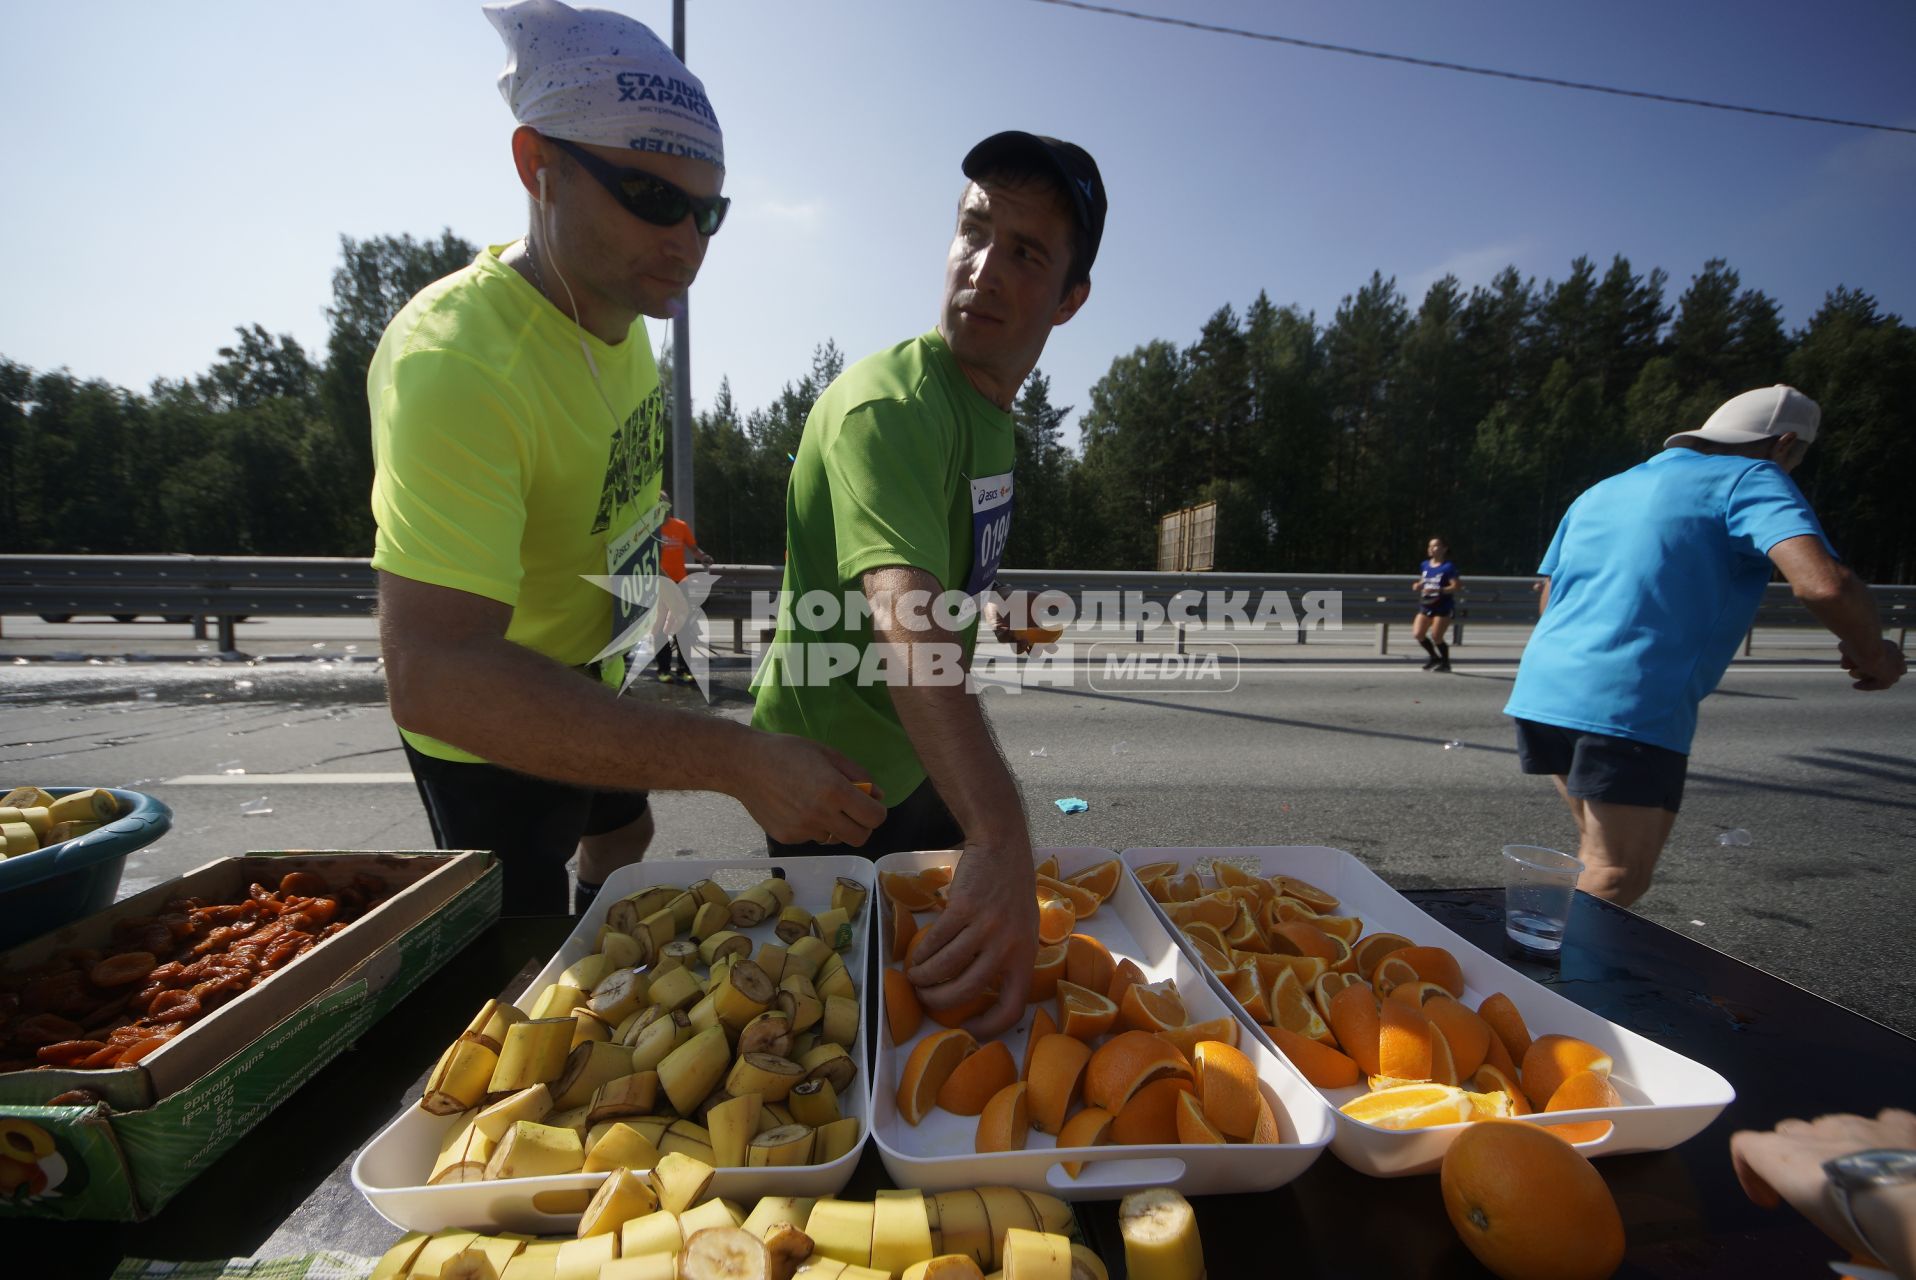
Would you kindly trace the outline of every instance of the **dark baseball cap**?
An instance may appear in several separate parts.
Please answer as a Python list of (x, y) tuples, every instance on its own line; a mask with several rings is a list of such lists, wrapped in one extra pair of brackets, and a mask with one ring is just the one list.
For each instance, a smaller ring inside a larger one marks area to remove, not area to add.
[(1035, 161), (1055, 171), (1063, 181), (1079, 226), (1089, 234), (1090, 257), (1085, 264), (1087, 271), (1097, 254), (1105, 221), (1108, 201), (1096, 162), (1081, 146), (1055, 138), (1015, 130), (996, 133), (974, 146), (965, 157), (961, 168), (967, 177), (975, 180), (1007, 161)]

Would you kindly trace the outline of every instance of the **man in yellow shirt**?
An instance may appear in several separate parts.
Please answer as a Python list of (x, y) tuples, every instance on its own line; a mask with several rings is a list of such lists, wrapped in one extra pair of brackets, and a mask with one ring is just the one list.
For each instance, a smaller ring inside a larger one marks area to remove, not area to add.
[(840, 754), (799, 738), (757, 732), (726, 720), (621, 701), (616, 694), (640, 610), (589, 579), (654, 580), (659, 573), (663, 443), (660, 381), (641, 317), (673, 314), (724, 216), (722, 135), (702, 85), (643, 24), (607, 10), (574, 10), (556, 0), (518, 0), (485, 8), (511, 53), (499, 85), (518, 122), (510, 147), (517, 176), (531, 200), (531, 232), (520, 242), (484, 249), (472, 265), (422, 290), (389, 325), (369, 372), (382, 644), (392, 709), (439, 847), (495, 849), (504, 865), (508, 914), (564, 912), (567, 860), (579, 853), (579, 910), (611, 871), (641, 857), (652, 834), (648, 789), (716, 790), (736, 797), (760, 825), (789, 839), (862, 843), (886, 811), (852, 784), (868, 775)]

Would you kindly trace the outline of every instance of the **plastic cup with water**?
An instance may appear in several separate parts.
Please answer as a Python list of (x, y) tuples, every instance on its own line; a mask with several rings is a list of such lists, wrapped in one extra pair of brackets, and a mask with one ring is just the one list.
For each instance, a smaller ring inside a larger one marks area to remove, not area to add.
[(1508, 845), (1503, 848), (1506, 883), (1505, 924), (1508, 938), (1531, 951), (1555, 953), (1561, 949), (1573, 893), (1584, 865), (1576, 858), (1555, 850), (1528, 845)]

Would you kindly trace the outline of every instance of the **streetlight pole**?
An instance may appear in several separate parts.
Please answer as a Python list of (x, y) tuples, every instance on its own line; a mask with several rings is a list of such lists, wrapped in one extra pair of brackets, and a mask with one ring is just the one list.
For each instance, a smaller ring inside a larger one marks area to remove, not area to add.
[[(689, 340), (689, 293), (672, 322), (673, 392), (672, 454), (673, 472), (670, 490), (674, 514), (690, 525), (693, 521), (695, 504), (693, 477)], [(672, 0), (673, 22), (672, 49), (681, 62), (685, 62), (685, 0)]]

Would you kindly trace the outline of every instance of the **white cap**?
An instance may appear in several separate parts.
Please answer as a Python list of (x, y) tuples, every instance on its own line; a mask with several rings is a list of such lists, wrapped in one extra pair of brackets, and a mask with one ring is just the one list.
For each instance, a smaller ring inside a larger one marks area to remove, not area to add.
[(575, 142), (698, 159), (724, 169), (721, 131), (702, 84), (648, 27), (625, 15), (602, 9), (575, 9), (557, 0), (515, 0), (482, 6), (508, 48), (509, 59), (497, 83), (516, 120), (549, 136)]
[(1727, 444), (1756, 443), (1794, 432), (1800, 441), (1807, 444), (1815, 439), (1820, 422), (1820, 406), (1797, 389), (1778, 383), (1771, 387), (1751, 390), (1737, 395), (1717, 408), (1701, 428), (1671, 435), (1664, 442), (1667, 448), (1684, 439), (1701, 439)]

